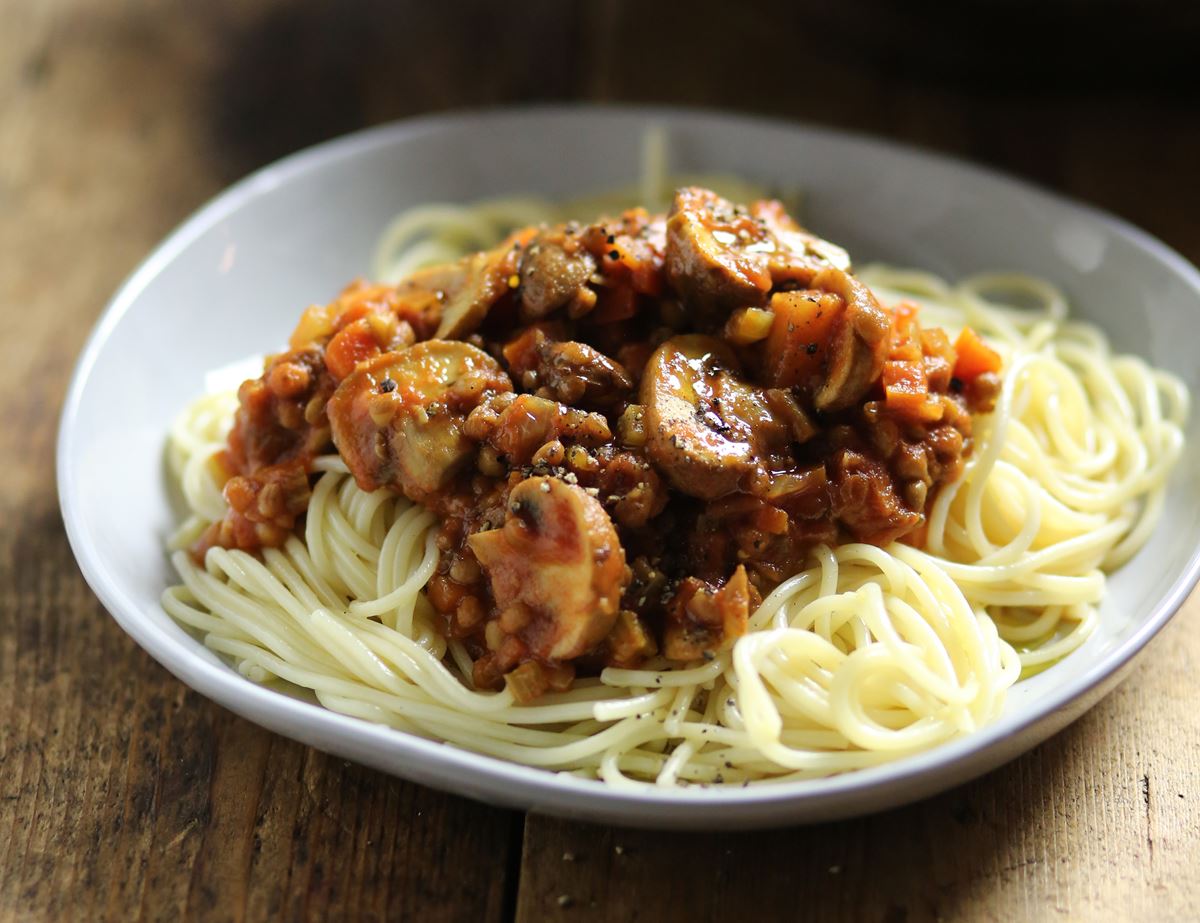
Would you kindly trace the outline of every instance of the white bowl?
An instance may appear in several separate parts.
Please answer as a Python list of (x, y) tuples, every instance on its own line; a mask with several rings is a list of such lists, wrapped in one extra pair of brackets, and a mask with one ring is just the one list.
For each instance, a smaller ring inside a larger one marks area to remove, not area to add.
[(1139, 354), (1200, 388), (1194, 342), (1200, 322), (1200, 273), (1166, 246), (1123, 222), (1011, 179), (966, 164), (870, 139), (764, 120), (678, 110), (569, 108), (508, 111), (426, 118), (363, 132), (296, 154), (245, 179), (202, 208), (159, 246), (116, 293), (79, 360), (63, 413), (58, 452), (59, 490), (70, 541), (86, 579), (126, 632), (181, 680), (239, 714), (279, 733), (405, 778), (490, 802), (611, 823), (672, 828), (735, 828), (819, 821), (873, 811), (923, 797), (986, 772), (1025, 751), (1076, 719), (1119, 681), (1135, 655), (1178, 609), (1200, 573), (1200, 435), (1194, 414), (1185, 458), (1175, 476), (1163, 520), (1147, 547), (1111, 579), (1096, 634), (1070, 658), (1013, 688), (1003, 717), (977, 733), (902, 761), (825, 780), (731, 789), (699, 788), (628, 793), (595, 782), (514, 765), (346, 717), (260, 686), (241, 677), (169, 618), (159, 607), (159, 593), (173, 578), (162, 544), (175, 521), (162, 461), (164, 438), (171, 418), (204, 388), (206, 372), (249, 354), (277, 349), (306, 304), (329, 300), (350, 278), (367, 273), (373, 245), (389, 219), (402, 208), (433, 200), (467, 201), (508, 192), (534, 192), (553, 197), (627, 182), (637, 174), (642, 133), (653, 124), (667, 128), (675, 170), (726, 171), (805, 190), (804, 220), (818, 232), (848, 247), (858, 260), (883, 259), (955, 277), (982, 270), (1017, 269), (1047, 277), (1066, 289), (1076, 312), (1106, 329), (1118, 350)]

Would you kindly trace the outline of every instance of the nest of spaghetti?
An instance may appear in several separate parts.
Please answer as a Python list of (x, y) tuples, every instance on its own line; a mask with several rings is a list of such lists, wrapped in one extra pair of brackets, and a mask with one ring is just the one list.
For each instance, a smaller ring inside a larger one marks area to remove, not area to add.
[(336, 452), (361, 491), (398, 493), (436, 516), (437, 567), (423, 589), (443, 636), (468, 656), (474, 689), (507, 689), (524, 704), (609, 668), (704, 664), (733, 649), (764, 597), (803, 569), (817, 547), (924, 545), (929, 506), (959, 476), (972, 451), (974, 418), (991, 411), (1000, 389), (1001, 357), (967, 326), (952, 339), (905, 300), (885, 307), (856, 275), (844, 250), (804, 230), (775, 200), (736, 205), (701, 187), (679, 189), (667, 214), (634, 209), (601, 221), (520, 228), (493, 249), (416, 271), (394, 285), (351, 284), (334, 302), (305, 310), (283, 353), (267, 358), (262, 376), (243, 383), (227, 445), (211, 461), (227, 507), (190, 546), (197, 563), (214, 547), (255, 552), (284, 545), (303, 526), (318, 474), (316, 461)]

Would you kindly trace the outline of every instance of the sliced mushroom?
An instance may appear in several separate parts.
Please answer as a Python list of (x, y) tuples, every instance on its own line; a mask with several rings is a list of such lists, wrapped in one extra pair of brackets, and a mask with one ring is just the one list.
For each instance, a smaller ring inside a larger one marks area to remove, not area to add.
[(805, 434), (792, 413), (780, 413), (778, 396), (743, 382), (737, 360), (728, 346), (716, 338), (700, 335), (683, 335), (664, 342), (651, 358), (642, 377), (639, 400), (644, 406), (643, 416), (647, 450), (651, 459), (678, 490), (706, 500), (738, 491), (758, 492), (766, 488), (771, 472), (793, 466), (788, 446)]
[(520, 264), (520, 312), (523, 320), (532, 321), (540, 319), (580, 298), (594, 302), (596, 296), (587, 290), (586, 283), (596, 270), (596, 261), (583, 246), (578, 235), (567, 234), (563, 227), (542, 231), (526, 248)]
[(813, 280), (814, 288), (832, 292), (844, 301), (845, 307), (837, 321), (831, 338), (823, 382), (814, 395), (814, 405), (818, 410), (831, 411), (844, 409), (858, 402), (879, 378), (889, 351), (891, 320), (865, 285), (844, 271), (836, 269), (826, 269)]
[(589, 408), (608, 407), (626, 398), (633, 387), (633, 380), (623, 365), (589, 344), (567, 339), (564, 327), (555, 321), (544, 321), (526, 327), (503, 347), (502, 354), (512, 378), (526, 388), (573, 406)]
[(767, 251), (768, 268), (773, 284), (777, 286), (784, 282), (799, 282), (806, 285), (820, 269), (828, 267), (849, 271), (851, 266), (849, 254), (844, 249), (805, 230), (787, 213), (781, 202), (774, 200), (763, 200), (750, 204), (750, 213), (759, 224), (763, 232), (773, 238), (775, 246)]
[(677, 291), (704, 313), (764, 304), (768, 291), (784, 283), (807, 285), (821, 270), (828, 268), (848, 270), (851, 262), (845, 250), (802, 229), (776, 200), (763, 200), (743, 209), (707, 190), (689, 187), (677, 191), (667, 225), (666, 268), (668, 278)]
[(696, 187), (686, 187), (677, 191), (668, 217), (665, 262), (667, 278), (676, 291), (702, 312), (716, 312), (763, 303), (771, 286), (766, 252), (773, 244), (748, 212), (707, 190)]
[(441, 304), (441, 314), (435, 337), (445, 339), (464, 339), (478, 328), (494, 305), (513, 288), (522, 246), (534, 235), (531, 229), (515, 232), (503, 243), (493, 249), (469, 255), (453, 263), (432, 266), (415, 271), (396, 287), (399, 297), (430, 291)]
[(532, 477), (520, 482), (510, 493), (506, 521), (502, 528), (472, 535), (468, 541), (489, 579), (498, 610), (519, 604), (527, 608), (533, 616), (519, 631), (520, 638), (534, 655), (544, 660), (561, 661), (577, 657), (602, 640), (614, 625), (627, 579), (624, 552), (612, 523), (598, 501), (579, 487), (554, 478)]
[(398, 352), (385, 353), (364, 364), (340, 384), (328, 407), (334, 442), (356, 480), (365, 491), (394, 486), (415, 502), (430, 498), (471, 458), (477, 446), (462, 431), (468, 413), (490, 394), (512, 391), (511, 382), (496, 361), (481, 350), (460, 341), (428, 340)]
[(575, 341), (554, 342), (547, 340), (538, 348), (537, 381), (540, 386), (548, 388), (555, 398), (569, 405), (587, 408), (612, 406), (627, 397), (633, 386), (633, 380), (622, 365), (588, 344)]

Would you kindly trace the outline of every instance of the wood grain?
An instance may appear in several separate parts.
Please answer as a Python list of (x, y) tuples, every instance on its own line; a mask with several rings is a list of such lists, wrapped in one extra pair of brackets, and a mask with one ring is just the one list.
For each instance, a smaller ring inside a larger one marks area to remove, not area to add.
[(515, 892), (515, 871), (507, 860), (519, 838), (522, 818), (374, 773), (266, 733), (185, 689), (132, 643), (103, 611), (75, 569), (57, 511), (52, 469), (56, 416), (76, 352), (112, 289), (163, 233), (227, 181), (211, 158), (201, 77), (210, 45), (237, 22), (233, 3), (205, 29), (191, 8), (79, 3), (68, 12), (31, 3), (6, 5), (20, 18), (0, 33), (0, 60), (17, 65), (4, 74), (0, 243), (5, 255), (0, 274), (4, 320), (0, 388), (7, 397), (0, 447), (6, 473), (0, 494), (0, 920), (498, 919)]
[[(189, 4), (179, 0), (2, 0), (0, 39), (0, 463), (0, 916), (0, 920), (669, 919), (1200, 919), (1200, 709), (1200, 598), (1193, 598), (1123, 686), (1070, 730), (986, 778), (915, 806), (851, 822), (752, 835), (667, 835), (600, 828), (492, 809), (383, 776), (264, 732), (187, 690), (141, 652), (104, 612), (76, 572), (59, 519), (53, 479), (54, 425), (73, 360), (108, 295), (154, 242), (208, 196), (244, 172), (290, 150), (369, 123), (445, 107), (546, 99), (657, 100), (748, 108), (879, 133), (994, 164), (1114, 210), (1200, 260), (1200, 185), (1193, 180), (1200, 144), (1196, 99), (1181, 88), (1197, 33), (1194, 8), (1164, 4), (1108, 30), (1079, 3), (1005, 5), (1006, 24), (1021, 23), (1022, 67), (981, 41), (998, 27), (988, 15), (936, 17), (882, 3), (662, 3), (656, 17), (634, 2), (433, 5), (365, 0), (352, 6), (293, 0)], [(1138, 47), (1137, 67), (1113, 68)]]

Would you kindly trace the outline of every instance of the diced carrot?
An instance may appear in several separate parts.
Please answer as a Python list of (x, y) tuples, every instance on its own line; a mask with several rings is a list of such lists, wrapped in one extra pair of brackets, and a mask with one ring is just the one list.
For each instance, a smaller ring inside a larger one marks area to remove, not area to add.
[(343, 299), (339, 302), (342, 306), (334, 321), (335, 329), (339, 330), (358, 320), (367, 316), (372, 310), (371, 302), (364, 300), (347, 301)]
[(932, 422), (941, 419), (944, 409), (939, 399), (929, 393), (925, 369), (920, 362), (890, 361), (885, 363), (883, 373), (887, 408), (892, 412), (916, 421)]
[(920, 307), (917, 303), (906, 300), (901, 300), (892, 309), (897, 321), (908, 323), (916, 320)]
[(922, 361), (930, 391), (937, 392), (944, 392), (950, 389), (953, 367), (947, 359), (940, 355), (935, 354), (931, 355), (927, 354)]
[(901, 361), (918, 361), (921, 357), (921, 347), (919, 339), (920, 329), (917, 320), (919, 308), (915, 303), (901, 300), (892, 310), (892, 333), (889, 354), (890, 359)]
[(889, 348), (889, 358), (896, 361), (917, 362), (922, 358), (922, 352), (919, 344), (912, 337), (904, 337), (893, 331), (893, 340)]
[(504, 359), (509, 368), (517, 367), (521, 369), (530, 369), (536, 365), (536, 349), (545, 339), (545, 335), (538, 324), (528, 326), (516, 337), (509, 341), (502, 349)]
[(634, 291), (651, 296), (660, 296), (663, 288), (663, 274), (660, 266), (650, 259), (640, 258), (630, 263), (631, 279)]
[(904, 391), (895, 391), (888, 389), (886, 404), (888, 410), (914, 421), (923, 422), (935, 422), (941, 419), (944, 413), (944, 407), (938, 396)]
[(595, 323), (610, 323), (631, 318), (636, 312), (636, 297), (634, 289), (625, 284), (611, 286), (601, 286), (597, 288), (597, 305), (588, 316), (589, 321)]
[(328, 345), (325, 357), (326, 366), (334, 377), (339, 380), (346, 378), (353, 372), (358, 363), (379, 353), (380, 348), (370, 324), (366, 318), (361, 318), (344, 327), (335, 335)]
[(653, 259), (653, 252), (641, 241), (625, 236), (619, 236), (611, 243), (606, 244), (606, 249), (600, 261), (600, 267), (605, 277), (615, 281), (628, 283), (634, 292), (654, 296), (661, 294), (662, 288), (662, 278), (661, 265)]
[(928, 393), (928, 384), (924, 368), (920, 363), (905, 361), (889, 361), (884, 364), (882, 376), (884, 385), (890, 397), (893, 392), (924, 395)]
[(944, 330), (938, 326), (929, 328), (922, 328), (921, 335), (922, 350), (925, 356), (937, 356), (946, 360), (952, 368), (956, 360), (956, 352)]
[(812, 376), (820, 373), (835, 326), (846, 305), (836, 296), (811, 292), (779, 292), (771, 298), (770, 305), (774, 320), (766, 341), (766, 372), (769, 383), (775, 387), (790, 387), (803, 383)]
[(788, 523), (788, 517), (786, 512), (773, 506), (764, 503), (755, 513), (752, 519), (754, 528), (769, 534), (779, 535), (787, 533)]
[(957, 357), (954, 367), (954, 376), (964, 382), (972, 380), (985, 372), (998, 372), (1003, 364), (1000, 355), (986, 345), (971, 327), (964, 327), (954, 345)]

